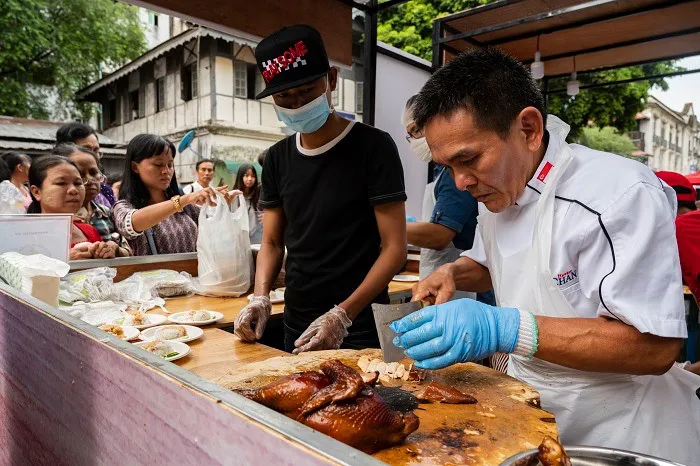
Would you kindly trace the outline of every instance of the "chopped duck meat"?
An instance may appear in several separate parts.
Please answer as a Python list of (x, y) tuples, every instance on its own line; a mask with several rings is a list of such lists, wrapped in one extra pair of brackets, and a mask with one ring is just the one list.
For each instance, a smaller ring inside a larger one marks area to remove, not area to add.
[(473, 396), (464, 393), (454, 388), (445, 386), (434, 382), (430, 382), (421, 393), (417, 395), (418, 400), (429, 402), (453, 404), (473, 404), (478, 402)]
[(543, 466), (571, 466), (572, 464), (570, 459), (561, 444), (551, 437), (546, 436), (538, 448), (538, 457)]

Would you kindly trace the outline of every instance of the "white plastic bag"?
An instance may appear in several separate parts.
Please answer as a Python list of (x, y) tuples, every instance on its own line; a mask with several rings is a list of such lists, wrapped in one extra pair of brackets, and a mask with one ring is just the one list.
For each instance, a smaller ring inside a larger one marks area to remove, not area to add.
[(238, 207), (232, 212), (225, 200), (224, 196), (217, 192), (217, 204), (215, 208), (202, 208), (200, 212), (197, 244), (199, 281), (201, 294), (211, 296), (218, 296), (237, 297), (247, 292), (250, 288), (252, 257), (249, 234), (249, 222), (245, 199), (242, 195), (238, 195), (237, 200)]
[[(114, 286), (118, 288), (125, 286), (131, 287), (131, 295), (136, 295), (142, 300), (152, 297), (155, 298), (168, 298), (180, 296), (190, 296), (195, 293), (196, 288), (191, 276), (188, 273), (165, 269), (160, 269), (151, 271), (137, 272)], [(126, 299), (123, 301), (136, 301), (136, 299)]]

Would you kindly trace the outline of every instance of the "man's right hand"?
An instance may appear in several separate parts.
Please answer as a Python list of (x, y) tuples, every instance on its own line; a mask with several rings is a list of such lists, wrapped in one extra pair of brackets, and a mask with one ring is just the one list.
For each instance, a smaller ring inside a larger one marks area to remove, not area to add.
[(412, 293), (412, 301), (418, 301), (423, 300), (432, 295), (435, 299), (435, 304), (441, 304), (449, 301), (454, 295), (456, 291), (456, 286), (454, 276), (453, 264), (445, 264), (436, 270), (426, 278), (413, 286)]
[(270, 316), (272, 309), (271, 301), (268, 296), (254, 296), (249, 305), (242, 309), (239, 313), (234, 323), (234, 334), (238, 336), (242, 340), (248, 342), (253, 342), (260, 339), (264, 332), (266, 324)]

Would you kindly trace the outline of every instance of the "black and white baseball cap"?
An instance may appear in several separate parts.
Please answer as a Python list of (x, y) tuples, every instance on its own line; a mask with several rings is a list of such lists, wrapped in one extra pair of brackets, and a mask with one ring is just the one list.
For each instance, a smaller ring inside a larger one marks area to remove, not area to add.
[(303, 85), (316, 80), (328, 73), (330, 66), (328, 58), (322, 38), (319, 32), (311, 26), (305, 25), (296, 25), (280, 29), (261, 41), (256, 48), (255, 55), (259, 69), (266, 83), (266, 88), (255, 99), (260, 99), (279, 92)]

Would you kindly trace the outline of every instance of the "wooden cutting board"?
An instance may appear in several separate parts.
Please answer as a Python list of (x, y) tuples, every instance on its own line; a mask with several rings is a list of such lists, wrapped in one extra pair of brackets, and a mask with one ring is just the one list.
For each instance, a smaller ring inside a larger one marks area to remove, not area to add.
[[(479, 403), (470, 405), (422, 404), (415, 412), (420, 419), (420, 428), (408, 437), (403, 445), (384, 450), (375, 454), (376, 458), (392, 465), (498, 465), (507, 458), (519, 452), (537, 447), (546, 434), (557, 439), (558, 435), (553, 415), (539, 408), (539, 394), (528, 385), (506, 375), (480, 365), (468, 363), (430, 372), (426, 380), (420, 383), (407, 382), (400, 388), (417, 392), (431, 380), (456, 388), (475, 397)], [(221, 377), (216, 382), (227, 388), (257, 388), (289, 374), (309, 370), (317, 370), (324, 360), (339, 359), (345, 364), (358, 370), (357, 361), (362, 355), (382, 359), (380, 350), (369, 349), (360, 351), (342, 350), (312, 352), (294, 356), (277, 357), (243, 366)]]

